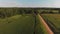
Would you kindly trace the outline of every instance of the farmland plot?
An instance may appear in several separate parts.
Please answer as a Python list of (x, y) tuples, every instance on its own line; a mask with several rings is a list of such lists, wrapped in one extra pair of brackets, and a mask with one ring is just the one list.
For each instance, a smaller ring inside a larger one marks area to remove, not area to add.
[[(10, 17), (9, 17), (2, 19), (0, 17), (0, 34), (34, 34), (35, 31), (35, 34), (46, 34), (45, 30), (42, 24), (41, 24), (39, 19), (37, 15), (36, 18), (36, 24), (35, 21), (35, 17), (31, 14), (27, 14), (29, 15), (17, 15)], [(35, 29), (34, 27), (35, 25)]]
[(34, 21), (35, 23), (34, 18), (32, 15), (26, 15), (24, 16), (20, 15), (16, 15), (8, 18), (2, 19), (0, 19), (0, 34), (33, 34), (34, 30)]
[(43, 18), (45, 19), (47, 23), (51, 28), (54, 32), (56, 34), (60, 34), (60, 14), (42, 14)]

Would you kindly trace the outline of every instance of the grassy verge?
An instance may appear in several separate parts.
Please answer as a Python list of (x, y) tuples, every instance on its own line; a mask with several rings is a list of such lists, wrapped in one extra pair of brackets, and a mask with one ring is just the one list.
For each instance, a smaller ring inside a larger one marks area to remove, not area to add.
[(40, 20), (38, 14), (36, 17), (37, 23), (36, 30), (36, 34), (48, 34), (41, 21)]

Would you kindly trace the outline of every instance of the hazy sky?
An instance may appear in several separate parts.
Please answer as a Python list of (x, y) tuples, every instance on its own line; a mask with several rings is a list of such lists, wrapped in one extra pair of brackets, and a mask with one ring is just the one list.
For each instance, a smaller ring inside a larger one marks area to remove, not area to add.
[(60, 0), (0, 0), (0, 7), (56, 7), (60, 8)]

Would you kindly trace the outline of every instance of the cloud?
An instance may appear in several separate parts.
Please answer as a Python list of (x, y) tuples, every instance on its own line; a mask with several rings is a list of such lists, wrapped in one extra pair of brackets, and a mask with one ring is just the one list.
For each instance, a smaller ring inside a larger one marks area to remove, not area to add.
[(54, 6), (59, 8), (60, 6), (60, 0), (55, 0), (54, 2)]
[(0, 2), (0, 7), (16, 7), (23, 6), (22, 3), (19, 3), (19, 4), (15, 2)]

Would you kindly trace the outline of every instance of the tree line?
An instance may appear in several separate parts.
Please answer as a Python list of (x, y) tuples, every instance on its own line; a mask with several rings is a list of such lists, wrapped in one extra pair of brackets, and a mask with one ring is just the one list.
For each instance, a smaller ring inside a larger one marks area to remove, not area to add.
[(0, 18), (10, 17), (16, 15), (20, 15), (29, 14), (33, 14), (37, 15), (39, 13), (40, 14), (49, 13), (47, 14), (52, 13), (50, 14), (58, 13), (56, 14), (60, 13), (59, 9), (58, 11), (54, 10), (55, 11), (44, 9), (46, 10), (44, 10), (40, 8), (39, 9), (37, 8), (0, 8)]
[(0, 8), (0, 18), (10, 17), (15, 15), (19, 15), (28, 14), (33, 14), (34, 13), (34, 9), (30, 8), (31, 9), (25, 8)]

